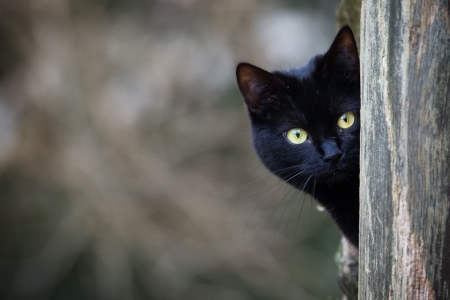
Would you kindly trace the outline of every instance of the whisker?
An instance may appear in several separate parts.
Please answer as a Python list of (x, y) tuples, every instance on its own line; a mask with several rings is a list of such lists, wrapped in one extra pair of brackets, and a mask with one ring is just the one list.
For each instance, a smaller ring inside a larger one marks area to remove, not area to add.
[[(278, 188), (287, 183), (289, 183), (289, 179), (290, 180), (298, 176), (299, 176), (305, 172), (303, 171), (298, 173), (297, 173), (286, 180), (281, 182), (281, 183), (274, 188), (257, 199), (244, 206), (243, 208), (245, 208), (257, 202), (268, 195), (277, 190)], [(260, 190), (261, 191), (269, 188), (271, 187), (266, 187)], [(252, 194), (254, 194), (253, 192)]]
[(312, 201), (313, 201), (311, 197), (310, 198), (310, 206), (309, 217), (310, 231), (311, 235), (313, 233), (312, 224), (312, 205), (313, 207)]
[[(273, 174), (268, 173), (254, 180), (238, 189), (235, 194), (228, 195), (223, 199), (221, 200), (223, 201), (231, 197), (235, 197), (248, 196), (253, 195), (265, 189), (270, 188), (266, 186), (264, 188), (260, 189), (259, 190), (244, 194), (236, 194), (238, 192), (249, 186), (254, 183), (266, 177), (268, 177), (272, 175)], [(288, 167), (272, 172), (276, 175), (280, 175), (284, 172), (291, 169), (299, 167), (301, 165), (297, 165)], [(251, 173), (254, 173), (261, 165), (260, 165)], [(275, 178), (277, 177), (272, 177)]]
[[(288, 182), (290, 180), (302, 174), (304, 172), (300, 172), (282, 182), (277, 186), (270, 191), (259, 198), (257, 200), (253, 201), (244, 207), (244, 208), (254, 203), (259, 201), (271, 193), (276, 190), (284, 184)], [(253, 215), (257, 209), (262, 203), (261, 201), (255, 208), (251, 214), (246, 224), (246, 226), (244, 231), (244, 235), (243, 237), (245, 241), (245, 237), (248, 225)]]
[[(273, 249), (275, 242), (276, 236), (277, 236), (279, 231), (278, 230), (280, 224), (282, 219), (283, 219), (284, 214), (287, 208), (290, 204), (292, 200), (295, 197), (296, 193), (294, 193), (294, 194), (290, 199), (288, 203), (285, 207), (283, 211), (277, 224), (275, 234), (273, 240), (272, 249)], [(283, 225), (280, 229), (280, 233), (282, 229), (283, 229), (284, 225), (283, 223)], [(301, 191), (295, 190), (300, 194), (301, 194)]]
[(265, 227), (269, 222), (272, 217), (278, 209), (285, 198), (286, 200), (287, 195), (292, 191), (293, 187), (291, 187), (289, 191), (281, 200), (273, 211), (272, 213), (267, 220), (261, 229), (258, 233), (257, 235), (249, 246), (250, 247), (254, 243)]
[[(310, 175), (304, 182), (304, 183), (301, 189), (300, 190), (299, 196), (297, 198), (294, 204), (295, 205), (298, 201), (301, 195), (303, 194), (304, 190), (304, 189), (313, 175)], [(289, 227), (289, 222), (293, 211), (292, 209), (289, 214), (289, 216), (287, 220), (286, 233), (286, 237), (288, 234), (287, 232)], [(286, 245), (285, 248), (286, 249)], [(286, 250), (284, 251), (286, 252)]]
[(306, 193), (304, 199), (300, 208), (300, 211), (297, 219), (297, 223), (295, 229), (293, 239), (291, 250), (291, 256), (290, 261), (291, 259), (290, 270), (290, 274), (292, 271), (292, 263), (293, 253), (295, 242), (295, 240), (298, 228), (300, 217), (302, 212), (306, 197)]

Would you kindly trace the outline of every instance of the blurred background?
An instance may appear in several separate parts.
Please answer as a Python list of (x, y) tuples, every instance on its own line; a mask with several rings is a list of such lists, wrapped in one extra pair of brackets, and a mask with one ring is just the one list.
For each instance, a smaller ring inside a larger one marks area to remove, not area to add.
[(0, 299), (337, 299), (340, 295), (334, 258), (341, 237), (329, 217), (318, 209), (315, 202), (287, 186), (264, 170), (253, 151), (249, 135), (249, 125), (234, 74), (236, 63), (246, 61), (270, 70), (304, 65), (311, 56), (326, 51), (337, 30), (335, 16), (338, 0), (305, 1), (209, 0), (1, 0), (0, 6)]

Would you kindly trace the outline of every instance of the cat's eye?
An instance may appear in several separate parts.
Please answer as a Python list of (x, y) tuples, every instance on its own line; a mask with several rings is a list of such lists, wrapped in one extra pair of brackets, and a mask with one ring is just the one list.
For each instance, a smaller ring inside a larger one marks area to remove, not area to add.
[(293, 144), (300, 144), (304, 142), (305, 142), (308, 137), (308, 135), (306, 131), (300, 128), (293, 128), (286, 132), (286, 136), (287, 140)]
[(355, 120), (355, 117), (353, 113), (351, 112), (346, 112), (339, 117), (337, 124), (340, 128), (345, 129), (346, 129), (352, 126)]

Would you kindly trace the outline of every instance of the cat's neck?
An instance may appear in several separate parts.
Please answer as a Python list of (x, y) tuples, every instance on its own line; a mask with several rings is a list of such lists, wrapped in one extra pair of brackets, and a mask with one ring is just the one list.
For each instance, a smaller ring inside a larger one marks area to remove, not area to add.
[(356, 174), (346, 178), (345, 182), (341, 182), (340, 184), (330, 184), (325, 181), (316, 184), (316, 186), (308, 186), (307, 191), (317, 199), (319, 203), (321, 203), (330, 214), (339, 228), (353, 245), (358, 246), (359, 234), (358, 230), (359, 226), (359, 178), (358, 174)]

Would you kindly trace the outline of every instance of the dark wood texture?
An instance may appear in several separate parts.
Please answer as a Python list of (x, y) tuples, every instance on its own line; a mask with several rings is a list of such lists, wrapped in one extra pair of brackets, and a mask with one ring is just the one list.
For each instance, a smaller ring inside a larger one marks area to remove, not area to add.
[(450, 70), (450, 4), (448, 0), (411, 0), (407, 1), (379, 0), (365, 0), (362, 6), (361, 33), (362, 94), (361, 202), (359, 289), (359, 299), (450, 299)]

